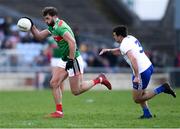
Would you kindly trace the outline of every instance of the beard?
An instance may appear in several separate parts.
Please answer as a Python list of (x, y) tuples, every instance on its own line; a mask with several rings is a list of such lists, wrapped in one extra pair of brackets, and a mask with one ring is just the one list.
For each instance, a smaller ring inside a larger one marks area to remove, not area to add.
[(53, 27), (55, 23), (53, 20), (49, 23), (47, 23), (48, 26), (52, 26)]

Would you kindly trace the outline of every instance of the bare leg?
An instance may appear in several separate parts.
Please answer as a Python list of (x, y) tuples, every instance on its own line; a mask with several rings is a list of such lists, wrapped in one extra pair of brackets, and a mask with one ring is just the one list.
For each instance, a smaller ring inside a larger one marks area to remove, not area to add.
[(154, 91), (150, 91), (138, 90), (133, 89), (133, 98), (136, 103), (139, 103), (144, 102), (154, 97), (155, 95), (156, 97), (156, 93)]
[(64, 81), (59, 85), (61, 92), (62, 95), (64, 91)]
[(111, 89), (111, 85), (109, 81), (107, 79), (104, 74), (100, 74), (98, 77), (93, 80), (83, 81), (83, 74), (81, 74), (76, 76), (70, 77), (69, 78), (69, 79), (71, 90), (74, 95), (78, 95), (87, 91), (97, 84), (101, 84), (100, 83), (107, 87), (110, 91)]
[(80, 75), (71, 77), (69, 77), (69, 79), (71, 90), (74, 95), (78, 95), (90, 89), (95, 85), (93, 80), (88, 81), (84, 81), (83, 83), (83, 76), (81, 73)]
[(156, 94), (150, 91), (151, 92), (148, 92), (144, 90), (133, 90), (133, 98), (135, 102), (140, 104), (141, 108), (142, 108), (143, 114), (143, 115), (139, 117), (141, 118), (152, 118), (152, 116), (147, 103), (147, 100), (150, 99), (156, 95)]
[[(145, 102), (141, 102), (140, 105), (142, 108), (148, 108), (148, 101), (143, 101)], [(147, 92), (144, 90), (142, 94), (143, 95)]]
[(140, 105), (142, 108), (147, 107), (148, 109), (148, 104), (146, 100), (145, 102), (141, 102)]
[(63, 87), (63, 83), (62, 83), (67, 77), (67, 73), (63, 68), (57, 67), (53, 67), (52, 72), (52, 80), (51, 78), (50, 84), (52, 88), (52, 93), (54, 98), (55, 104), (62, 104), (62, 94), (61, 90)]

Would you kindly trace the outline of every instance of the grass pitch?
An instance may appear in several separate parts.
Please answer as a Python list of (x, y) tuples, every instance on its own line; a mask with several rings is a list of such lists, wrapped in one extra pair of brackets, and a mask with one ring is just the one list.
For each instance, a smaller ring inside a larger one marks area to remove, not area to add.
[(151, 128), (173, 128), (180, 127), (180, 89), (176, 89), (177, 96), (174, 100), (174, 98), (166, 94), (161, 94), (149, 101), (149, 105), (151, 109), (152, 113), (156, 115), (154, 119), (143, 120), (137, 119), (142, 113), (140, 106), (134, 103), (131, 96), (131, 91), (90, 91), (86, 93), (79, 96), (73, 96), (69, 91), (65, 91), (63, 95), (63, 110), (65, 115), (64, 118), (60, 119), (44, 118), (44, 116), (51, 112), (55, 111), (55, 108), (52, 96), (50, 90), (36, 91), (0, 91), (0, 128), (64, 128), (125, 128), (144, 128), (142, 127)]

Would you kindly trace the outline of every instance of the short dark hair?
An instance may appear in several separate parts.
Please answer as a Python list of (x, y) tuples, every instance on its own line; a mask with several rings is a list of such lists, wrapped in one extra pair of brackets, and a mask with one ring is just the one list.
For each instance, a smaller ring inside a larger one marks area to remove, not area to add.
[(56, 8), (54, 7), (45, 7), (42, 11), (43, 16), (47, 16), (48, 15), (53, 16), (58, 15), (58, 12)]
[(118, 26), (113, 29), (113, 33), (115, 33), (118, 37), (120, 35), (124, 37), (126, 37), (128, 33), (127, 27), (123, 25), (120, 25)]

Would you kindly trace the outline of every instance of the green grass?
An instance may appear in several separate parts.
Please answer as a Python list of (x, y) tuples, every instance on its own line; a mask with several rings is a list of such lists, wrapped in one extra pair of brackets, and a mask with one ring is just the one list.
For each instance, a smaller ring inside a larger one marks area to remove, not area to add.
[(136, 119), (142, 114), (140, 107), (132, 101), (131, 91), (90, 91), (86, 93), (79, 96), (74, 96), (68, 91), (64, 92), (63, 97), (63, 109), (65, 116), (64, 118), (60, 119), (44, 118), (44, 116), (51, 112), (55, 110), (55, 108), (50, 90), (38, 91), (0, 91), (0, 128), (13, 128), (11, 127), (20, 128), (124, 128), (122, 127), (131, 128), (138, 128), (143, 127), (152, 128), (156, 127), (161, 128), (167, 128), (180, 127), (180, 97), (178, 96), (180, 93), (180, 89), (176, 89), (177, 95), (176, 99), (168, 95), (164, 94), (157, 96), (149, 102), (150, 107), (153, 114), (156, 114), (156, 118), (145, 120)]

